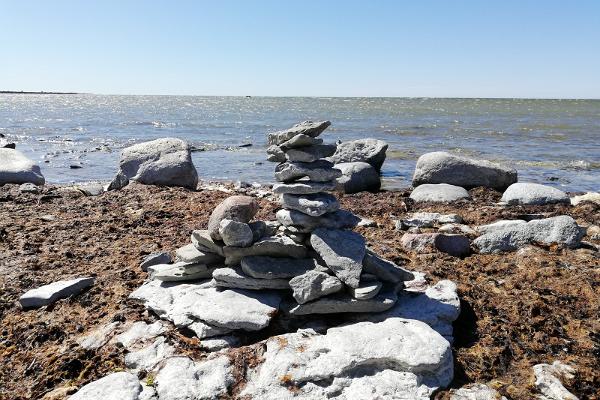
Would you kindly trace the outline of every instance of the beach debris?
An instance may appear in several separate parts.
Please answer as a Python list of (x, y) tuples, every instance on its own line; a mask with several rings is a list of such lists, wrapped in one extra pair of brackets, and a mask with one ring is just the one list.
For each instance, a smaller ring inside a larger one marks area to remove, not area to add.
[(367, 163), (358, 161), (359, 162), (347, 162), (335, 164), (335, 168), (341, 170), (342, 176), (337, 178), (336, 181), (338, 190), (344, 193), (350, 194), (365, 191), (370, 191), (375, 192), (379, 190), (381, 186), (381, 181), (379, 172), (374, 167)]
[(335, 164), (359, 162), (364, 162), (370, 164), (376, 171), (379, 174), (386, 157), (386, 152), (388, 148), (388, 144), (384, 141), (370, 138), (362, 139), (338, 143), (335, 153), (328, 159)]
[(485, 160), (473, 159), (455, 155), (445, 152), (431, 152), (420, 156), (416, 164), (412, 184), (416, 187), (422, 184), (434, 184), (445, 183), (463, 187), (468, 189), (479, 186), (484, 186), (499, 190), (504, 190), (509, 186), (517, 181), (517, 172), (516, 170), (503, 165)]
[(0, 148), (0, 185), (9, 184), (9, 183), (16, 184), (31, 183), (35, 185), (44, 185), (45, 179), (41, 172), (40, 167), (22, 153), (20, 151), (10, 148)]
[(559, 203), (570, 203), (569, 196), (564, 192), (556, 188), (550, 186), (533, 183), (525, 183), (519, 182), (511, 185), (505, 190), (500, 201), (509, 205), (541, 205)]
[(410, 194), (410, 198), (416, 202), (451, 202), (470, 199), (470, 195), (463, 187), (443, 183), (439, 184), (423, 184), (416, 187)]
[(85, 277), (74, 279), (54, 282), (28, 291), (19, 298), (19, 302), (23, 308), (36, 308), (48, 305), (53, 303), (60, 299), (79, 294), (81, 292), (85, 289), (93, 285), (95, 279), (92, 277)]

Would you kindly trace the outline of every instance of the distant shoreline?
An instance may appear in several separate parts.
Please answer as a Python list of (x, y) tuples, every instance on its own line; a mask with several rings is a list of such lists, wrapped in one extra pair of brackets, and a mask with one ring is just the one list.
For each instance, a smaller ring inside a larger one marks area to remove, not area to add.
[(55, 92), (35, 91), (0, 91), (0, 94), (47, 94), (54, 95), (75, 94), (79, 94), (81, 93), (73, 92)]

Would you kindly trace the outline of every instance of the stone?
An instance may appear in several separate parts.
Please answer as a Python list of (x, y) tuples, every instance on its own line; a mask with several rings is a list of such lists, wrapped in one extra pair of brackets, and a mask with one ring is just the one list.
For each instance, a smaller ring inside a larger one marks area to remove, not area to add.
[(432, 152), (421, 155), (417, 161), (413, 177), (413, 186), (417, 187), (422, 184), (434, 184), (445, 183), (463, 187), (468, 189), (480, 186), (489, 187), (498, 190), (504, 190), (509, 186), (517, 181), (517, 171), (512, 168), (485, 160), (479, 160), (458, 156), (445, 152)]
[(564, 215), (543, 219), (533, 220), (524, 224), (516, 224), (502, 229), (496, 230), (486, 233), (474, 240), (474, 245), (479, 249), (480, 253), (495, 253), (507, 251), (513, 251), (528, 244), (539, 244), (548, 245), (557, 244), (572, 248), (579, 246), (583, 234), (582, 229), (578, 226), (574, 219), (569, 216)]
[(281, 144), (280, 148), (284, 150), (298, 148), (302, 147), (315, 145), (319, 145), (323, 143), (323, 139), (319, 138), (315, 138), (304, 134), (299, 134), (286, 141)]
[(220, 223), (219, 230), (219, 234), (226, 246), (247, 247), (251, 245), (254, 239), (254, 235), (250, 226), (246, 223), (234, 221), (227, 219), (223, 219)]
[(232, 372), (231, 364), (227, 356), (223, 355), (198, 362), (193, 361), (186, 357), (172, 357), (166, 360), (165, 365), (157, 372), (154, 381), (159, 400), (209, 400), (221, 398), (227, 394), (227, 390), (235, 381)]
[(0, 148), (0, 185), (9, 184), (16, 184), (31, 183), (35, 185), (44, 185), (45, 179), (41, 172), (40, 167), (22, 153), (20, 151), (9, 148)]
[(151, 278), (166, 282), (187, 281), (211, 278), (214, 268), (210, 268), (206, 264), (182, 262), (178, 262), (174, 264), (162, 264), (149, 267), (148, 271), (150, 272)]
[(564, 192), (556, 188), (550, 186), (533, 183), (526, 183), (518, 182), (511, 185), (505, 190), (500, 201), (510, 205), (539, 205), (559, 203), (570, 203), (569, 196)]
[(343, 289), (344, 286), (340, 280), (323, 272), (316, 271), (312, 270), (293, 278), (288, 282), (293, 292), (293, 297), (299, 304), (303, 304), (321, 297), (338, 292)]
[(290, 161), (295, 162), (313, 162), (326, 157), (333, 155), (336, 150), (336, 145), (324, 144), (315, 145), (295, 148), (292, 148), (285, 150), (285, 158)]
[(312, 232), (310, 240), (311, 245), (337, 277), (348, 286), (356, 288), (359, 284), (359, 280), (362, 270), (362, 262), (366, 252), (366, 244), (365, 240), (360, 234), (350, 231), (337, 230), (318, 228)]
[(430, 253), (435, 251), (435, 240), (441, 234), (435, 233), (405, 233), (400, 240), (400, 244), (403, 249), (407, 251), (411, 251), (417, 253)]
[(149, 324), (144, 321), (136, 321), (124, 332), (114, 337), (113, 342), (124, 347), (124, 348), (129, 349), (133, 347), (136, 343), (155, 338), (156, 337), (164, 333), (167, 329), (164, 323), (160, 321), (156, 321), (153, 323)]
[(20, 185), (19, 190), (19, 192), (24, 193), (38, 194), (41, 192), (41, 188), (35, 184), (31, 183), (27, 182), (29, 183), (24, 183)]
[(238, 265), (241, 261), (243, 257), (252, 256), (290, 257), (293, 258), (306, 258), (307, 254), (307, 250), (305, 246), (296, 243), (290, 238), (283, 236), (274, 236), (261, 239), (249, 247), (234, 247), (228, 246), (224, 247), (225, 265)]
[(386, 153), (388, 146), (385, 141), (369, 138), (343, 142), (338, 145), (335, 154), (329, 159), (335, 164), (354, 162), (364, 162), (369, 164), (379, 173), (386, 157)]
[(319, 266), (316, 260), (312, 258), (299, 259), (287, 258), (279, 258), (263, 256), (248, 256), (241, 259), (241, 268), (244, 273), (253, 278), (260, 279), (289, 279), (303, 274), (309, 271), (324, 269), (326, 268)]
[(331, 213), (327, 213), (317, 217), (313, 217), (296, 210), (287, 210), (284, 209), (277, 211), (276, 216), (278, 222), (287, 227), (295, 227), (304, 233), (311, 232), (317, 228), (342, 229), (350, 229), (355, 227), (360, 222), (360, 218), (348, 211), (344, 210), (339, 210)]
[(378, 223), (374, 220), (368, 218), (364, 218), (360, 217), (360, 220), (358, 224), (356, 225), (359, 227), (378, 227)]
[(189, 244), (179, 248), (175, 251), (176, 261), (190, 263), (203, 264), (210, 265), (222, 262), (223, 258), (217, 254), (213, 253), (206, 253), (202, 252), (195, 247), (194, 244)]
[(538, 364), (533, 367), (535, 378), (535, 386), (541, 394), (540, 399), (543, 400), (578, 400), (578, 398), (566, 389), (562, 384), (561, 379), (573, 379), (574, 377), (575, 369), (559, 361), (555, 361), (551, 364)]
[(364, 300), (358, 300), (346, 293), (337, 293), (311, 301), (307, 303), (294, 306), (289, 310), (290, 314), (295, 316), (302, 315), (319, 314), (352, 313), (376, 313), (385, 311), (393, 307), (397, 299), (396, 293), (391, 290), (382, 291), (372, 298)]
[(275, 278), (271, 279), (259, 279), (248, 276), (238, 267), (233, 268), (219, 268), (213, 272), (213, 278), (215, 281), (217, 286), (230, 288), (256, 290), (283, 289), (289, 289), (288, 279)]
[(367, 274), (362, 274), (358, 287), (354, 288), (350, 287), (348, 291), (355, 299), (360, 300), (364, 300), (369, 299), (374, 297), (378, 294), (382, 287), (382, 283), (373, 275)]
[(268, 143), (271, 145), (280, 145), (285, 142), (300, 134), (315, 138), (319, 136), (319, 135), (332, 124), (328, 121), (321, 121), (317, 122), (309, 121), (304, 121), (286, 130), (270, 133), (267, 136)]
[(175, 348), (167, 343), (165, 338), (161, 336), (155, 339), (154, 342), (147, 346), (140, 349), (134, 350), (127, 353), (124, 358), (125, 367), (135, 372), (144, 371), (151, 371), (162, 361), (174, 355), (175, 355)]
[(61, 299), (76, 295), (93, 285), (95, 279), (92, 277), (85, 277), (76, 279), (59, 281), (33, 289), (28, 291), (19, 298), (19, 302), (23, 308), (37, 308), (51, 304)]
[(223, 249), (224, 245), (223, 241), (219, 241), (212, 239), (208, 230), (193, 230), (191, 237), (191, 241), (194, 246), (200, 251), (204, 253), (214, 253), (224, 257)]
[(140, 265), (141, 271), (147, 271), (148, 267), (161, 264), (169, 264), (173, 262), (172, 258), (170, 254), (166, 252), (159, 252), (150, 254), (144, 258)]
[(335, 164), (335, 168), (341, 170), (341, 176), (336, 180), (338, 190), (348, 194), (357, 193), (364, 191), (370, 191), (375, 192), (379, 190), (381, 186), (381, 181), (379, 173), (376, 169), (366, 162), (349, 162)]
[(451, 185), (443, 183), (438, 184), (423, 184), (415, 188), (410, 195), (410, 198), (417, 202), (452, 202), (460, 200), (466, 200), (470, 199), (469, 193), (463, 187)]
[(500, 396), (500, 394), (494, 389), (484, 384), (475, 384), (457, 389), (452, 389), (450, 392), (450, 400), (507, 400), (504, 396)]
[(281, 195), (281, 203), (284, 208), (299, 211), (310, 216), (317, 217), (327, 213), (333, 212), (339, 210), (339, 204), (336, 197), (330, 194), (325, 193), (321, 193), (301, 195), (287, 194), (288, 193)]
[(233, 331), (227, 328), (213, 326), (201, 321), (195, 321), (186, 327), (186, 328), (192, 331), (199, 339), (203, 339), (213, 337), (225, 335)]
[(235, 347), (239, 347), (241, 343), (240, 339), (237, 337), (232, 335), (223, 336), (215, 337), (203, 340), (200, 343), (200, 347), (205, 350), (211, 352), (218, 351), (223, 349)]
[(255, 221), (248, 224), (251, 230), (252, 234), (252, 242), (257, 241), (266, 236), (271, 236), (270, 231), (269, 233), (269, 228), (265, 222), (263, 221)]
[(87, 384), (68, 399), (71, 400), (106, 400), (110, 399), (129, 400), (140, 400), (140, 396), (142, 392), (142, 387), (136, 375), (126, 372), (116, 372), (102, 378)]
[(191, 148), (185, 141), (175, 138), (162, 138), (151, 141), (136, 144), (127, 148), (122, 151), (117, 176), (109, 186), (109, 190), (119, 189), (125, 186), (130, 181), (135, 181), (142, 184), (162, 186), (179, 186), (194, 190), (198, 182), (198, 175), (191, 157)]
[(280, 163), (286, 161), (286, 157), (284, 152), (283, 151), (280, 146), (274, 145), (272, 145), (267, 148), (267, 161)]
[(454, 234), (463, 234), (469, 236), (477, 236), (477, 231), (465, 224), (459, 224), (451, 223), (449, 224), (445, 224), (439, 227), (438, 230), (439, 233)]
[(480, 234), (485, 234), (500, 231), (509, 228), (516, 228), (524, 226), (527, 222), (523, 220), (500, 220), (493, 223), (485, 225), (477, 226), (476, 231)]
[(419, 212), (408, 215), (409, 216), (401, 221), (404, 226), (410, 227), (429, 228), (438, 225), (452, 223), (462, 223), (463, 219), (459, 215), (455, 214), (444, 214), (428, 212)]
[(456, 257), (463, 257), (470, 254), (470, 241), (466, 236), (460, 235), (451, 235), (436, 233), (421, 233), (417, 234), (407, 233), (401, 238), (401, 246), (406, 250), (418, 253), (429, 253), (437, 250)]
[(311, 163), (295, 162), (286, 162), (278, 165), (275, 170), (275, 177), (278, 181), (288, 183), (306, 177), (308, 180), (316, 182), (326, 182), (334, 180), (342, 175), (340, 170), (334, 168), (334, 165), (328, 161), (324, 160), (319, 160)]
[(571, 205), (575, 206), (585, 201), (593, 203), (600, 205), (600, 193), (594, 192), (588, 192), (583, 195), (577, 196), (575, 196), (570, 199), (571, 203)]
[(378, 323), (361, 322), (328, 329), (326, 334), (322, 335), (305, 332), (292, 333), (271, 338), (266, 341), (266, 350), (262, 357), (264, 361), (249, 373), (248, 382), (241, 395), (263, 400), (290, 399), (290, 387), (294, 388), (293, 397), (299, 399), (418, 399), (422, 400), (429, 399), (437, 389), (449, 385), (453, 377), (453, 362), (450, 344), (441, 336), (423, 322), (398, 318), (392, 318)]
[(78, 339), (77, 338), (77, 343), (83, 348), (87, 350), (95, 350), (100, 348), (104, 346), (111, 338), (120, 324), (119, 322), (113, 322), (102, 326), (94, 330), (88, 334)]
[(258, 211), (259, 206), (255, 198), (248, 196), (242, 196), (238, 195), (229, 197), (222, 202), (213, 210), (208, 223), (208, 230), (210, 235), (213, 240), (222, 240), (222, 239), (219, 233), (219, 227), (222, 220), (227, 219), (239, 222), (249, 223)]
[(336, 189), (336, 185), (335, 181), (325, 182), (297, 181), (296, 182), (285, 184), (278, 183), (273, 185), (273, 193), (278, 194), (282, 194), (286, 193), (293, 194), (309, 194), (333, 191)]
[(372, 252), (368, 250), (367, 251), (363, 260), (363, 272), (374, 275), (381, 281), (393, 283), (397, 283), (414, 279), (414, 274), (390, 261), (381, 258)]

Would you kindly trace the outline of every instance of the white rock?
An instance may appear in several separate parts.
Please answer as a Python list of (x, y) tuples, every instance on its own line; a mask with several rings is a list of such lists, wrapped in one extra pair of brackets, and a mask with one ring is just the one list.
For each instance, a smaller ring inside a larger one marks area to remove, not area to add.
[(151, 279), (155, 279), (163, 281), (187, 281), (211, 278), (215, 268), (211, 268), (204, 264), (192, 263), (180, 261), (174, 264), (165, 264), (152, 266), (148, 268)]
[(93, 285), (95, 279), (91, 277), (85, 277), (64, 281), (59, 281), (30, 290), (21, 296), (19, 300), (22, 307), (25, 308), (36, 308), (51, 304), (57, 301), (57, 300), (78, 294), (85, 289)]
[(136, 321), (124, 332), (116, 336), (113, 340), (116, 343), (128, 349), (137, 343), (156, 337), (167, 331), (167, 329), (164, 323), (160, 321), (156, 321), (150, 325), (144, 321)]
[(311, 181), (316, 182), (328, 182), (334, 180), (342, 175), (340, 170), (334, 168), (333, 164), (325, 160), (319, 160), (311, 163), (295, 162), (286, 162), (278, 165), (275, 170), (275, 177), (278, 181), (288, 183), (306, 177)]
[(241, 342), (237, 336), (230, 335), (224, 336), (214, 337), (200, 341), (200, 347), (210, 352), (218, 351), (223, 349), (235, 347), (239, 346)]
[(369, 164), (378, 172), (380, 171), (381, 167), (385, 160), (388, 146), (384, 141), (371, 138), (343, 142), (338, 145), (335, 154), (329, 159), (336, 164), (355, 162), (364, 162)]
[(578, 398), (567, 390), (562, 384), (561, 379), (573, 379), (575, 370), (571, 367), (559, 361), (555, 361), (551, 364), (538, 364), (533, 367), (534, 373), (536, 378), (535, 383), (536, 388), (541, 392), (542, 396), (539, 397), (543, 400), (578, 400)]
[(322, 297), (310, 302), (293, 306), (288, 312), (292, 315), (326, 314), (349, 313), (377, 313), (385, 311), (393, 307), (397, 299), (396, 292), (389, 290), (378, 293), (375, 297), (368, 299), (358, 300), (346, 293), (337, 293), (324, 297)]
[(528, 183), (518, 182), (511, 185), (506, 189), (502, 196), (501, 201), (510, 205), (522, 204), (525, 205), (540, 205), (556, 203), (569, 203), (570, 199), (566, 193), (556, 188), (550, 186), (533, 183)]
[(414, 279), (413, 273), (401, 267), (390, 261), (381, 258), (369, 250), (368, 249), (363, 260), (363, 272), (371, 274), (375, 276), (382, 281), (396, 283), (403, 281), (408, 281)]
[(140, 396), (142, 392), (142, 387), (136, 375), (126, 372), (116, 372), (83, 386), (80, 390), (70, 397), (69, 400), (106, 400), (110, 399), (127, 400), (140, 400)]
[(7, 148), (0, 148), (0, 185), (11, 183), (15, 184), (30, 183), (37, 185), (42, 185), (46, 182), (41, 172), (40, 167), (18, 150)]
[(78, 339), (77, 342), (82, 348), (89, 350), (94, 350), (99, 348), (105, 345), (111, 338), (120, 324), (119, 322), (113, 322), (102, 326), (96, 329), (90, 333)]
[(463, 387), (459, 389), (455, 389), (451, 390), (450, 395), (450, 400), (507, 400), (504, 396), (500, 396), (500, 394), (495, 390), (484, 384), (474, 384), (467, 387)]
[(428, 228), (437, 225), (452, 223), (462, 223), (463, 221), (459, 215), (455, 214), (444, 214), (429, 212), (419, 212), (411, 214), (406, 218), (401, 221), (405, 226), (412, 227)]
[(200, 339), (208, 338), (213, 337), (224, 335), (229, 333), (233, 330), (226, 328), (213, 326), (201, 321), (195, 321), (186, 327), (194, 332), (196, 336)]
[(159, 363), (165, 359), (174, 355), (175, 353), (175, 348), (167, 343), (165, 338), (161, 336), (157, 338), (154, 342), (146, 347), (127, 353), (125, 356), (124, 362), (126, 367), (134, 371), (150, 371)]
[(492, 223), (484, 225), (478, 226), (476, 227), (476, 231), (481, 234), (485, 234), (493, 232), (500, 231), (507, 228), (514, 228), (524, 226), (527, 222), (523, 220), (499, 220)]
[(415, 188), (410, 195), (410, 198), (417, 202), (452, 202), (460, 200), (469, 199), (470, 197), (469, 193), (462, 187), (443, 183), (439, 184), (423, 184)]
[(286, 130), (274, 132), (267, 135), (268, 143), (271, 145), (281, 145), (287, 141), (299, 135), (303, 135), (314, 138), (318, 137), (324, 130), (332, 124), (328, 121), (320, 121), (316, 122), (310, 121), (304, 121), (293, 126), (293, 127)]
[(281, 203), (283, 208), (299, 211), (310, 216), (317, 217), (326, 213), (330, 213), (339, 210), (339, 204), (335, 196), (325, 193), (307, 194), (299, 195), (284, 193), (281, 197)]

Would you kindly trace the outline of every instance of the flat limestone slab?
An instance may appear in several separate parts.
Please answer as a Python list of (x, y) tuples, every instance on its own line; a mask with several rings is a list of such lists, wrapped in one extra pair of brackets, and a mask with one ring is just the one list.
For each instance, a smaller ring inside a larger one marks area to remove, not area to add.
[(325, 182), (297, 181), (292, 183), (284, 184), (280, 183), (274, 184), (272, 189), (274, 194), (282, 194), (286, 193), (293, 194), (309, 194), (332, 191), (336, 190), (336, 185), (335, 181)]
[(305, 233), (320, 227), (332, 229), (349, 229), (354, 227), (360, 222), (361, 218), (346, 210), (339, 210), (331, 213), (327, 213), (317, 217), (313, 217), (296, 210), (290, 210), (282, 209), (276, 212), (277, 221), (287, 227), (294, 227)]
[(45, 306), (53, 303), (60, 299), (75, 295), (87, 288), (93, 285), (95, 279), (91, 277), (85, 277), (76, 279), (64, 281), (59, 281), (30, 290), (21, 296), (19, 300), (22, 307), (25, 308), (35, 308)]
[(311, 163), (297, 162), (286, 162), (278, 165), (275, 170), (275, 177), (278, 181), (287, 183), (306, 177), (311, 181), (320, 182), (326, 182), (331, 181), (341, 176), (342, 174), (340, 170), (334, 168), (334, 164), (325, 160), (319, 160)]
[(313, 217), (317, 217), (327, 213), (336, 212), (340, 206), (336, 197), (327, 193), (322, 193), (299, 195), (285, 193), (281, 197), (281, 203), (284, 208), (296, 210)]
[(251, 256), (242, 258), (241, 263), (242, 271), (249, 276), (259, 279), (272, 279), (285, 278), (289, 279), (303, 274), (312, 270), (321, 270), (326, 268), (319, 266), (315, 259), (309, 258), (304, 259), (282, 258), (259, 256)]
[(302, 135), (314, 138), (318, 137), (325, 129), (331, 125), (330, 121), (321, 121), (317, 122), (309, 121), (304, 121), (293, 126), (293, 127), (286, 130), (270, 133), (267, 136), (269, 145), (280, 145), (299, 135)]
[(289, 289), (288, 279), (259, 279), (248, 276), (238, 267), (233, 268), (219, 268), (213, 272), (213, 278), (217, 286), (231, 288), (257, 290), (280, 289)]
[(238, 265), (245, 256), (263, 256), (282, 257), (303, 258), (307, 258), (307, 251), (306, 247), (295, 242), (287, 236), (278, 236), (276, 237), (269, 237), (259, 240), (249, 247), (238, 247), (226, 246), (223, 250), (226, 258), (225, 265)]
[(142, 387), (136, 375), (126, 372), (117, 372), (92, 382), (84, 386), (77, 392), (68, 399), (73, 400), (106, 400), (110, 399), (129, 400), (140, 400), (140, 395), (142, 392)]
[(381, 292), (376, 296), (369, 299), (362, 300), (358, 300), (345, 293), (339, 293), (320, 298), (314, 301), (292, 307), (289, 311), (291, 315), (327, 314), (336, 313), (376, 313), (385, 311), (393, 307), (397, 300), (397, 296), (393, 291), (390, 290)]
[(197, 249), (193, 243), (184, 246), (177, 249), (175, 253), (177, 261), (181, 261), (189, 263), (194, 263), (210, 265), (216, 263), (222, 262), (223, 261), (222, 257), (217, 254), (209, 252), (203, 252)]

